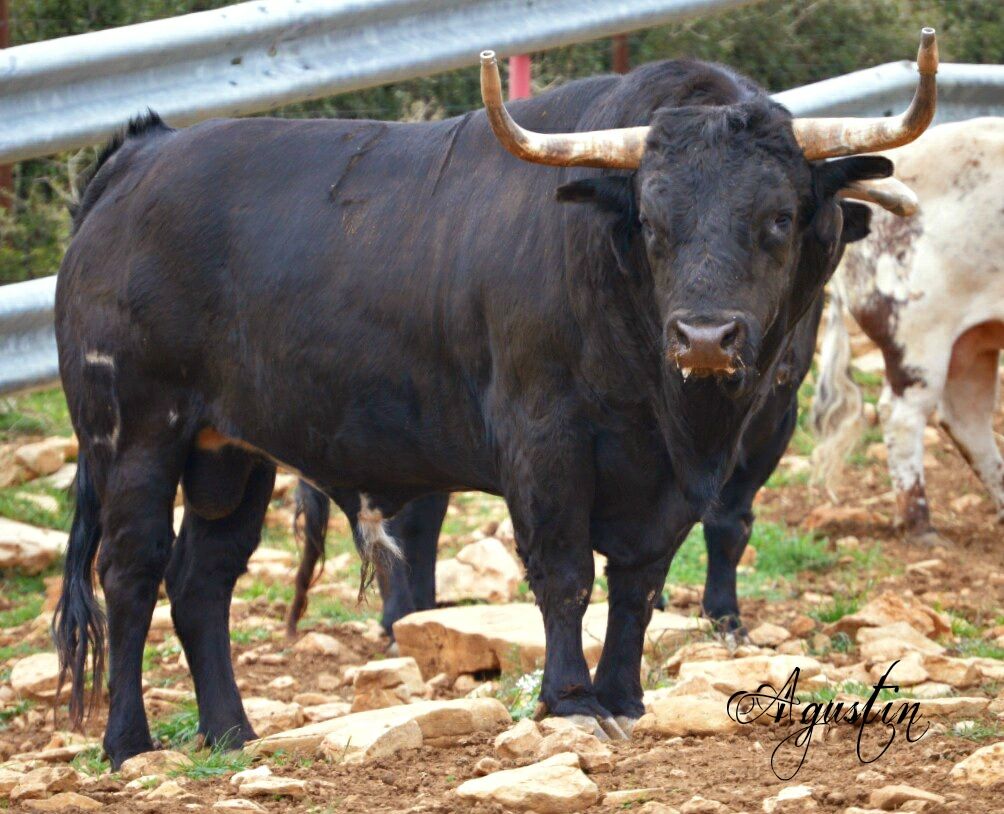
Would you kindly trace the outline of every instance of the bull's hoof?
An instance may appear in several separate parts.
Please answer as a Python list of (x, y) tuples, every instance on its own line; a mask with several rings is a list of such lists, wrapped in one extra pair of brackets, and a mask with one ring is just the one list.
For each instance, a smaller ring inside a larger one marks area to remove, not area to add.
[(638, 719), (623, 715), (615, 716), (615, 720), (628, 739), (630, 739), (633, 733), (634, 728), (637, 723)]
[(730, 653), (734, 653), (739, 647), (751, 645), (752, 642), (745, 627), (741, 627), (733, 630), (719, 630), (716, 635), (719, 640), (723, 643)]
[(396, 657), (400, 655), (400, 650), (397, 641), (391, 641), (385, 651), (388, 656), (392, 657)]
[(563, 716), (559, 716), (603, 741), (616, 740), (628, 740), (630, 736), (613, 716), (595, 716), (583, 714), (571, 714)]
[(953, 542), (933, 529), (926, 529), (926, 530), (911, 533), (908, 538), (908, 542), (912, 545), (923, 548), (932, 549), (940, 547), (948, 549), (956, 547)]

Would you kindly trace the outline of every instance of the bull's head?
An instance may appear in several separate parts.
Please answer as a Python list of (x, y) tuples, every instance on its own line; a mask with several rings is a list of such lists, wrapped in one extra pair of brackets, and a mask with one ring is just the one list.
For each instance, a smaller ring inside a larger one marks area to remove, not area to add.
[[(637, 170), (630, 176), (602, 176), (569, 183), (558, 190), (558, 200), (591, 203), (609, 211), (629, 214), (638, 236), (629, 250), (649, 267), (663, 332), (665, 360), (682, 375), (714, 376), (740, 385), (770, 365), (779, 337), (791, 327), (820, 290), (837, 259), (844, 224), (839, 197), (864, 199), (903, 215), (917, 208), (912, 192), (891, 178), (893, 166), (887, 158), (856, 155), (892, 148), (916, 139), (928, 126), (935, 112), (937, 53), (934, 30), (924, 28), (918, 59), (920, 83), (909, 109), (902, 116), (871, 119), (792, 119), (785, 109), (760, 94), (735, 105), (668, 108), (657, 110), (649, 126), (569, 134), (543, 134), (526, 131), (513, 121), (502, 103), (501, 84), (494, 53), (482, 53), (482, 93), (492, 128), (504, 147), (520, 158), (541, 164)], [(808, 280), (799, 272), (808, 264), (818, 270)], [(810, 253), (818, 262), (804, 262)]]

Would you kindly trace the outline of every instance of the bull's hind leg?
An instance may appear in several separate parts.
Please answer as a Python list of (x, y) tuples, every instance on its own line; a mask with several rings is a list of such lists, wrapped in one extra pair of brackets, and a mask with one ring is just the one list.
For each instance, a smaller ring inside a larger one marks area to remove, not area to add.
[(994, 437), (992, 422), (998, 387), (998, 350), (991, 350), (971, 354), (956, 352), (953, 357), (940, 411), (942, 424), (995, 502), (999, 518), (1004, 519), (1004, 463)]
[(193, 677), (199, 710), (199, 731), (209, 744), (235, 748), (256, 737), (244, 711), (232, 666), (229, 630), (229, 612), (234, 586), (259, 542), (262, 525), (274, 485), (275, 466), (230, 449), (225, 456), (195, 452), (185, 470), (186, 514), (167, 572), (167, 585), (174, 625), (185, 652)]
[(180, 471), (181, 451), (166, 445), (149, 444), (120, 450), (109, 468), (105, 491), (102, 497), (102, 524), (104, 535), (98, 559), (98, 571), (105, 596), (108, 622), (110, 706), (104, 741), (105, 750), (116, 769), (128, 758), (153, 748), (143, 703), (141, 685), (142, 655), (159, 587), (170, 552), (172, 540), (172, 509)]

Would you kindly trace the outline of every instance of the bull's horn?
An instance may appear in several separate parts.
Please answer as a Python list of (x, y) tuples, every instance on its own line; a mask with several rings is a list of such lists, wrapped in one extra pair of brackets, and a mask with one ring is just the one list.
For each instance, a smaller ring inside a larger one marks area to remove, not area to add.
[(896, 215), (906, 217), (914, 215), (919, 209), (919, 201), (914, 191), (893, 177), (883, 179), (852, 182), (838, 193), (838, 197), (848, 199), (854, 199), (873, 203), (884, 208)]
[(916, 66), (920, 76), (917, 89), (909, 108), (900, 116), (876, 118), (818, 118), (794, 119), (793, 126), (795, 136), (807, 159), (814, 160), (886, 150), (908, 143), (920, 136), (932, 121), (936, 106), (936, 75), (938, 64), (938, 53), (935, 30), (931, 28), (923, 28)]
[(481, 52), (481, 81), (482, 97), (493, 132), (504, 147), (515, 156), (530, 162), (555, 166), (580, 166), (604, 168), (634, 169), (639, 166), (649, 128), (644, 126), (577, 133), (547, 134), (528, 131), (519, 126), (510, 116), (503, 103), (501, 81), (495, 52), (489, 50)]

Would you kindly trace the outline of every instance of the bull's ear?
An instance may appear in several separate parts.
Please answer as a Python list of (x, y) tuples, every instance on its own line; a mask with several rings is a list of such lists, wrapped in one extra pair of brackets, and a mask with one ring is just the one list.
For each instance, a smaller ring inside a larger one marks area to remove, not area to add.
[(883, 156), (855, 156), (816, 164), (813, 168), (817, 193), (823, 199), (831, 197), (853, 181), (881, 179), (891, 176), (894, 170), (893, 161)]
[(605, 176), (571, 182), (556, 189), (556, 201), (564, 203), (588, 203), (596, 206), (603, 211), (624, 215), (632, 214), (634, 207), (634, 196), (632, 178), (625, 176)]
[(843, 213), (843, 225), (840, 239), (845, 243), (855, 242), (863, 239), (870, 234), (870, 223), (872, 212), (870, 208), (863, 204), (841, 201), (840, 206)]

